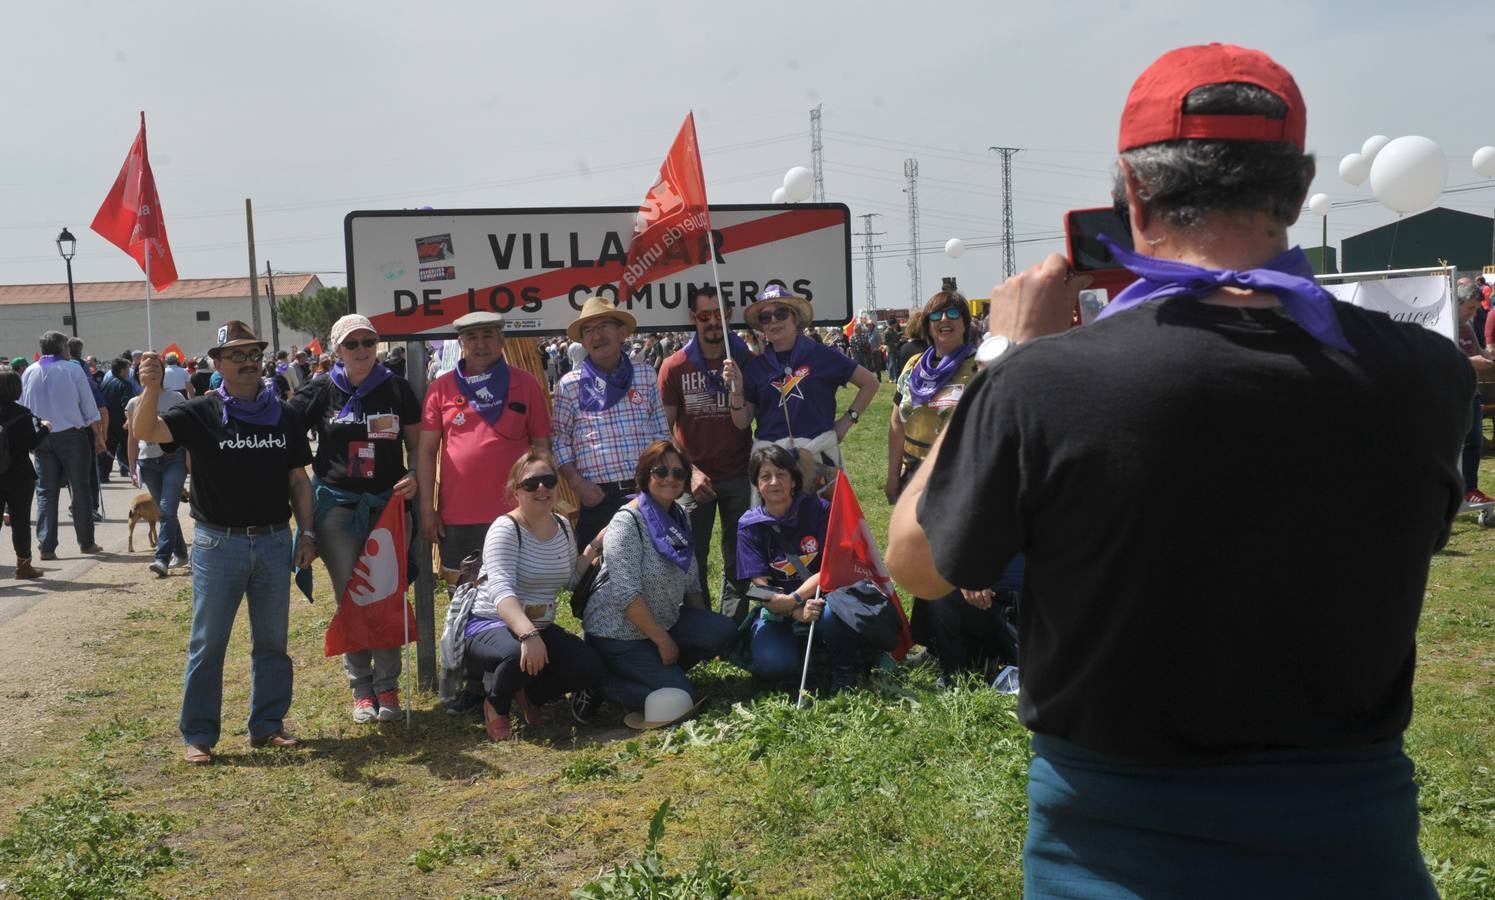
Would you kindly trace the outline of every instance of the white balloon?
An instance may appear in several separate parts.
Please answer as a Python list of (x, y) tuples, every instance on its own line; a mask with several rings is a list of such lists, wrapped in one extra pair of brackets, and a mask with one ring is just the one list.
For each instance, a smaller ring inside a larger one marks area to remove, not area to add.
[(1385, 146), (1390, 143), (1390, 138), (1384, 135), (1375, 135), (1366, 139), (1362, 147), (1361, 154), (1368, 162), (1373, 162), (1374, 159)]
[(1472, 165), (1477, 174), (1487, 177), (1495, 177), (1495, 146), (1484, 146), (1475, 151), (1472, 158)]
[(777, 205), (789, 203), (787, 192), (782, 186), (775, 189), (772, 195), (771, 203)]
[(963, 253), (965, 249), (964, 242), (958, 238), (951, 238), (946, 242), (944, 250), (947, 257), (954, 259), (960, 257)]
[(1316, 193), (1309, 199), (1308, 204), (1310, 211), (1320, 216), (1325, 216), (1330, 212), (1331, 204), (1331, 198), (1326, 193)]
[(1347, 155), (1340, 161), (1338, 171), (1343, 180), (1353, 186), (1357, 186), (1363, 183), (1369, 174), (1371, 164), (1359, 153), (1352, 153)]
[(1410, 213), (1427, 209), (1436, 203), (1447, 182), (1448, 164), (1444, 153), (1434, 141), (1422, 136), (1404, 136), (1391, 141), (1378, 155), (1371, 168), (1370, 179), (1372, 190), (1382, 204), (1397, 212)]
[(791, 201), (798, 202), (809, 200), (814, 194), (814, 175), (808, 168), (797, 166), (788, 170), (785, 176), (783, 185), (788, 197)]

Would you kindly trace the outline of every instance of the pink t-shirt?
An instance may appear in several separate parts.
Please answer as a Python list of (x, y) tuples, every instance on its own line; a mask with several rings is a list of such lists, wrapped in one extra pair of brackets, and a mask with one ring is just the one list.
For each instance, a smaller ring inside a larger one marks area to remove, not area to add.
[(514, 463), (529, 447), (532, 440), (549, 438), (552, 432), (549, 405), (535, 377), (511, 365), (507, 406), (495, 426), (490, 427), (481, 415), (470, 409), (456, 382), (456, 370), (447, 371), (433, 382), (426, 393), (421, 424), (422, 431), (440, 431), (442, 438), (439, 466), (439, 488), (438, 511), (444, 525), (489, 524), (516, 505), (506, 494), (507, 477)]

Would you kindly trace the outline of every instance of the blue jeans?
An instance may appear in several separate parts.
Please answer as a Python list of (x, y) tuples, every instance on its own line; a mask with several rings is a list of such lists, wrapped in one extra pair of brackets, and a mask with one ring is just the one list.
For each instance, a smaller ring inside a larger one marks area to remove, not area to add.
[(185, 744), (215, 745), (221, 732), (223, 662), (241, 599), (247, 595), (251, 641), (251, 690), (248, 729), (251, 738), (266, 736), (282, 729), (283, 718), (290, 706), (293, 674), (287, 643), (292, 547), (292, 532), (288, 527), (270, 535), (252, 536), (227, 533), (200, 521), (196, 528), (191, 559), (193, 582), (193, 615), (179, 727)]
[(187, 551), (178, 515), (181, 494), (187, 474), (183, 450), (159, 457), (138, 459), (140, 478), (159, 507), (160, 523), (155, 559), (164, 564), (168, 563), (173, 553), (186, 559)]
[[(318, 552), (328, 572), (335, 599), (343, 596), (368, 536), (368, 531), (358, 532), (353, 529), (354, 511), (351, 507), (333, 506), (318, 510), (314, 527), (317, 537)], [(403, 647), (356, 651), (343, 654), (344, 665), (354, 697), (370, 697), (397, 689), (402, 668)], [(370, 526), (378, 517), (378, 511), (371, 514)]]
[(57, 432), (44, 436), (34, 452), (39, 470), (37, 489), (37, 527), (39, 548), (44, 553), (54, 553), (58, 545), (59, 510), (58, 505), (61, 488), (65, 484), (70, 484), (70, 510), (75, 533), (80, 549), (94, 545), (93, 496), (92, 484), (94, 460), (92, 431), (85, 427)]
[(1461, 466), (1464, 479), (1464, 488), (1466, 493), (1478, 489), (1479, 462), (1482, 454), (1483, 404), (1481, 395), (1477, 390), (1473, 398), (1471, 427), (1463, 445), (1461, 457)]
[[(751, 652), (751, 672), (758, 677), (774, 683), (798, 683), (805, 658), (807, 634), (795, 633), (794, 622), (760, 619), (752, 625)], [(866, 644), (826, 606), (814, 629), (814, 642), (828, 655), (834, 682), (850, 679), (870, 667), (868, 663), (872, 657), (871, 646)]]
[(632, 710), (642, 709), (648, 694), (660, 688), (673, 687), (686, 691), (695, 699), (699, 699), (685, 675), (696, 664), (723, 654), (736, 636), (737, 628), (730, 618), (707, 610), (683, 606), (678, 622), (667, 631), (680, 650), (676, 664), (665, 665), (661, 660), (657, 646), (648, 639), (631, 640), (613, 639), (589, 635), (585, 638), (602, 659), (605, 672), (599, 685), (603, 698)]

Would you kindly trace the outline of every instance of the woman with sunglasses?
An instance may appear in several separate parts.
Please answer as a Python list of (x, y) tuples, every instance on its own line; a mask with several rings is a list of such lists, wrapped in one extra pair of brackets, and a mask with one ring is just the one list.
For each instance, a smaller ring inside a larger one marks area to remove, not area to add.
[(600, 541), (587, 545), (578, 556), (570, 523), (554, 512), (559, 475), (548, 452), (532, 449), (522, 454), (510, 469), (506, 487), (516, 506), (496, 519), (485, 536), (479, 592), (466, 627), (468, 674), (486, 685), (483, 707), (486, 735), (495, 742), (511, 739), (510, 709), (517, 704), (529, 725), (542, 722), (541, 706), (570, 692), (580, 706), (583, 693), (595, 688), (604, 670), (595, 650), (554, 622), (558, 592), (569, 589), (598, 556)]
[[(692, 470), (689, 460), (671, 441), (659, 440), (646, 447), (636, 469), (637, 494), (613, 516), (603, 535), (603, 562), (597, 585), (584, 613), (585, 636), (601, 657), (606, 670), (600, 696), (629, 710), (643, 710), (646, 696), (661, 687), (686, 690), (698, 704), (702, 698), (685, 676), (695, 664), (723, 654), (737, 635), (733, 619), (706, 609), (700, 589), (690, 518), (677, 501), (690, 483)], [(595, 711), (596, 704), (572, 704), (580, 719)]]
[[(872, 372), (836, 351), (805, 336), (801, 331), (812, 324), (813, 311), (809, 301), (793, 294), (777, 282), (769, 282), (745, 310), (747, 324), (763, 333), (763, 353), (743, 363), (728, 360), (722, 371), (735, 390), (729, 400), (734, 425), (745, 430), (756, 418), (755, 447), (774, 442), (791, 448), (804, 447), (835, 467), (842, 467), (840, 443), (875, 397), (879, 382)], [(845, 414), (836, 417), (836, 391), (850, 381), (859, 389)]]
[[(298, 389), (287, 404), (301, 415), (317, 439), (312, 480), (318, 550), (326, 565), (335, 598), (341, 600), (374, 523), (394, 492), (410, 501), (416, 494), (416, 479), (406, 466), (406, 449), (412, 453), (422, 410), (411, 386), (376, 360), (379, 337), (371, 322), (360, 314), (340, 318), (331, 329), (331, 343), (339, 360), (326, 377), (312, 379)], [(353, 696), (352, 718), (359, 723), (398, 720), (402, 710), (397, 685), (402, 666), (401, 647), (373, 648), (344, 654), (344, 664)]]

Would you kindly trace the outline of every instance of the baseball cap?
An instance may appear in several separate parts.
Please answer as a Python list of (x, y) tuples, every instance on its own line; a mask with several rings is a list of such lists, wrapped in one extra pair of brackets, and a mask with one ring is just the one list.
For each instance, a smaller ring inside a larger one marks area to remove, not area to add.
[[(1118, 148), (1120, 152), (1151, 144), (1183, 139), (1276, 142), (1288, 142), (1303, 151), (1306, 137), (1306, 108), (1300, 92), (1290, 73), (1263, 52), (1233, 45), (1214, 43), (1174, 49), (1162, 55), (1139, 76), (1132, 87), (1123, 110)], [(1202, 86), (1224, 83), (1248, 83), (1269, 91), (1283, 101), (1287, 108), (1284, 119), (1272, 119), (1256, 114), (1184, 114), (1184, 100), (1191, 91)]]

